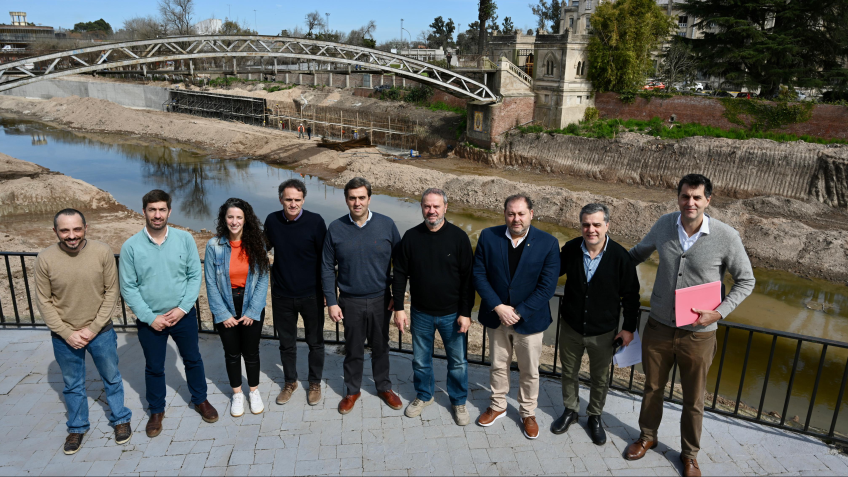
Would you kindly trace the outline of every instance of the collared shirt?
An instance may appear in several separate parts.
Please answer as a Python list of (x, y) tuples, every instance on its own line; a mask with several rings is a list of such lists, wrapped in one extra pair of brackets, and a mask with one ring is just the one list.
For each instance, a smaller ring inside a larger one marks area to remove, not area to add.
[(677, 227), (680, 244), (684, 252), (688, 251), (695, 243), (701, 235), (706, 235), (710, 233), (709, 226), (710, 217), (705, 214), (700, 229), (690, 237), (687, 234), (682, 225), (680, 216), (678, 216), (677, 223)]
[(350, 219), (352, 223), (356, 224), (359, 228), (363, 228), (372, 219), (373, 215), (369, 208), (368, 215), (368, 216), (365, 222), (365, 224), (361, 225), (358, 224), (352, 217), (349, 212), (349, 219)]
[(143, 229), (146, 235), (150, 241), (159, 246), (160, 246), (165, 243), (166, 239), (167, 241), (169, 230), (169, 228), (166, 224), (165, 232), (165, 236), (161, 244), (157, 244), (157, 243), (150, 234), (146, 227), (146, 225)]
[(292, 222), (296, 221), (301, 218), (301, 217), (303, 214), (303, 209), (301, 208), (299, 213), (293, 220), (289, 220), (285, 213), (285, 211), (283, 211), (283, 217), (286, 222)]
[(507, 227), (505, 233), (505, 234), (509, 239), (512, 246), (512, 248), (517, 248), (524, 241), (528, 234), (530, 228), (529, 227), (526, 229), (524, 234), (519, 238), (517, 243), (513, 242), (513, 236), (511, 235), (509, 227)]
[(606, 251), (609, 243), (609, 237), (605, 235), (604, 249), (594, 258), (591, 257), (589, 252), (585, 245), (585, 241), (581, 243), (581, 249), (583, 253), (583, 260), (584, 270), (586, 277), (588, 283), (592, 278), (600, 262), (602, 257)]

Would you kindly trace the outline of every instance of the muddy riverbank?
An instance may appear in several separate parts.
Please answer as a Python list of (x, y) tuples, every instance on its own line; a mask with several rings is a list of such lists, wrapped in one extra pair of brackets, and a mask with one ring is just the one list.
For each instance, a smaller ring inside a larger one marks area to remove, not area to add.
[[(634, 242), (642, 237), (659, 216), (676, 209), (673, 192), (664, 195), (657, 189), (619, 185), (616, 195), (594, 194), (591, 185), (577, 191), (561, 186), (569, 180), (542, 175), (545, 180), (535, 180), (532, 171), (493, 169), (486, 175), (443, 172), (422, 162), (392, 160), (373, 154), (346, 155), (315, 147), (315, 141), (299, 140), (289, 133), (204, 118), (145, 110), (131, 110), (106, 101), (88, 98), (64, 98), (42, 101), (0, 96), (0, 110), (82, 131), (119, 133), (141, 140), (152, 137), (186, 144), (226, 157), (252, 156), (270, 163), (280, 163), (316, 173), (339, 184), (356, 175), (366, 177), (378, 188), (414, 197), (429, 186), (440, 186), (446, 189), (454, 202), (468, 207), (499, 211), (505, 196), (520, 191), (530, 193), (536, 201), (537, 218), (571, 228), (576, 226), (578, 209), (589, 201), (600, 201), (611, 205), (614, 216), (613, 232)], [(848, 233), (843, 213), (826, 205), (781, 197), (765, 196), (740, 200), (720, 199), (710, 210), (713, 216), (734, 226), (740, 233), (755, 266), (786, 270), (800, 275), (844, 282), (848, 279)], [(600, 191), (608, 187), (604, 182), (597, 182)]]

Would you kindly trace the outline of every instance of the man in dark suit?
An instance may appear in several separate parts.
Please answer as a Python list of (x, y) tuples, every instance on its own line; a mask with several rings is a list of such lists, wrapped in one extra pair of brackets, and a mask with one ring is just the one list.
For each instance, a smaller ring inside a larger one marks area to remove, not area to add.
[(473, 274), (475, 287), (482, 299), (478, 319), (488, 330), (491, 347), (491, 363), (490, 377), (492, 392), (491, 404), (477, 420), (478, 425), (489, 426), (506, 413), (506, 395), (509, 390), (510, 366), (514, 350), (520, 371), (518, 399), (525, 436), (530, 439), (538, 438), (538, 426), (535, 419), (539, 387), (539, 365), (543, 343), (543, 333), (552, 322), (549, 302), (555, 293), (559, 271), (559, 243), (553, 236), (530, 225), (534, 213), (531, 199), (522, 193), (507, 197), (504, 207), (506, 225), (487, 228), (481, 234), (476, 248)]

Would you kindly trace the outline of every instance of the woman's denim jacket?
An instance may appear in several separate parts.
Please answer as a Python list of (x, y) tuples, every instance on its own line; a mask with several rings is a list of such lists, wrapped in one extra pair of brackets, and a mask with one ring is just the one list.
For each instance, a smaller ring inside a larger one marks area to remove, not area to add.
[[(230, 265), (231, 247), (227, 237), (212, 237), (207, 244), (204, 261), (204, 268), (208, 302), (216, 324), (236, 316), (233, 300), (229, 269)], [(247, 316), (255, 320), (259, 320), (262, 311), (266, 305), (267, 293), (269, 285), (269, 272), (257, 273), (251, 268), (248, 272), (244, 294), (244, 301), (242, 316)]]

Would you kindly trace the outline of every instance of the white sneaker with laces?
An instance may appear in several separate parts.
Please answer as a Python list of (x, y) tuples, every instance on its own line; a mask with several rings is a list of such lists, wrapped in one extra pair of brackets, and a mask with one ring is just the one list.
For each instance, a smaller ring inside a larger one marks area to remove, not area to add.
[(243, 393), (241, 392), (233, 394), (231, 404), (231, 415), (234, 417), (241, 417), (244, 413), (244, 401), (245, 397)]
[(264, 410), (264, 405), (262, 401), (260, 393), (258, 389), (250, 392), (249, 395), (249, 401), (250, 409), (253, 414), (261, 414)]

